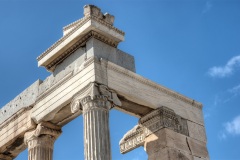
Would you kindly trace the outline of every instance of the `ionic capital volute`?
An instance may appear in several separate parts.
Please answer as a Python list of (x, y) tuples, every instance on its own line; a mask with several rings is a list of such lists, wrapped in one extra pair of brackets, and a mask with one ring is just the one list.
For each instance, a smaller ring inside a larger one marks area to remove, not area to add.
[[(84, 105), (88, 103), (86, 102), (91, 102), (99, 100), (99, 102), (102, 101), (107, 101), (109, 102), (105, 102), (107, 107), (108, 105), (109, 107), (109, 109), (115, 106), (121, 106), (121, 102), (117, 96), (117, 93), (114, 91), (110, 89), (105, 85), (100, 84), (96, 83), (90, 83), (90, 84), (74, 96), (72, 101), (71, 104), (71, 112), (73, 113), (80, 112), (83, 110), (82, 107)], [(101, 105), (100, 103), (97, 104)]]
[(61, 132), (61, 127), (53, 124), (49, 122), (41, 122), (41, 123), (37, 125), (36, 129), (28, 132), (26, 133), (25, 133), (24, 137), (24, 141), (27, 146), (28, 142), (34, 139), (36, 139), (43, 136), (47, 136), (54, 140), (55, 142), (55, 138), (56, 139), (61, 135), (62, 131)]

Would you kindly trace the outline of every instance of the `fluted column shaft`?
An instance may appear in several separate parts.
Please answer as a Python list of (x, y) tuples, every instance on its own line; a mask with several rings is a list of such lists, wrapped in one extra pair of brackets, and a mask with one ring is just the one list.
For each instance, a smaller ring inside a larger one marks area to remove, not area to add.
[(56, 126), (50, 123), (49, 123), (46, 122), (38, 124), (37, 129), (30, 132), (27, 132), (25, 135), (25, 140), (24, 138), (25, 143), (28, 147), (28, 160), (52, 160), (53, 158), (53, 151), (54, 143), (57, 137), (61, 134), (61, 130), (59, 126)]
[(97, 95), (93, 97), (93, 98), (89, 96), (82, 99), (83, 114), (84, 122), (84, 149), (85, 160), (111, 160), (110, 136), (109, 125), (109, 110), (111, 106), (110, 102), (109, 102), (105, 96), (99, 95)]
[(54, 137), (48, 135), (44, 135), (40, 137), (35, 137), (28, 141), (28, 151), (29, 155), (28, 156), (28, 160), (52, 160), (53, 148), (53, 146), (55, 139)]

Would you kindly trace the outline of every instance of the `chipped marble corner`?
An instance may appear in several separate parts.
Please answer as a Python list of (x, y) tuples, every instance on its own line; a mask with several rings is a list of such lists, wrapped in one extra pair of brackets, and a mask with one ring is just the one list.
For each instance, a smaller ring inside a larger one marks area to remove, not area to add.
[(110, 13), (105, 13), (104, 15), (101, 11), (101, 9), (94, 5), (85, 5), (84, 8), (84, 15), (85, 17), (90, 15), (102, 20), (111, 25), (113, 25), (114, 21), (114, 16), (109, 14)]

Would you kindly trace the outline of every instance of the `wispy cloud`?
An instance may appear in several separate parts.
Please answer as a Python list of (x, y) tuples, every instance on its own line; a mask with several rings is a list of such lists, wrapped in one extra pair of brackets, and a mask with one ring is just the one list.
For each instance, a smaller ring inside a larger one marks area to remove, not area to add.
[(202, 12), (204, 14), (211, 10), (212, 6), (213, 6), (211, 2), (209, 1), (207, 1)]
[(225, 126), (225, 130), (228, 131), (226, 132), (232, 135), (240, 135), (240, 115), (236, 117), (230, 122), (228, 122), (223, 126)]
[(236, 96), (236, 95), (240, 94), (240, 84), (236, 86), (235, 86), (232, 88), (228, 90), (228, 91)]
[(231, 88), (221, 92), (217, 93), (212, 99), (212, 103), (209, 104), (209, 106), (204, 108), (204, 114), (205, 112), (204, 117), (205, 119), (209, 118), (211, 115), (211, 113), (215, 112), (215, 111), (218, 107), (222, 107), (226, 106), (226, 102), (227, 103), (234, 99), (234, 98), (238, 98), (240, 95), (240, 84), (238, 85), (237, 85)]
[(225, 140), (227, 137), (225, 133), (224, 132), (220, 132), (218, 136), (219, 139), (221, 140)]
[(209, 69), (208, 74), (212, 77), (217, 77), (221, 78), (226, 77), (232, 74), (235, 70), (236, 69), (240, 66), (240, 55), (239, 55), (237, 56), (236, 56), (232, 58), (227, 62), (225, 66), (215, 66)]
[(224, 128), (223, 130), (219, 132), (218, 137), (221, 141), (222, 140), (228, 139), (226, 138), (230, 135), (240, 136), (240, 115), (236, 117), (231, 121), (227, 122), (223, 124)]

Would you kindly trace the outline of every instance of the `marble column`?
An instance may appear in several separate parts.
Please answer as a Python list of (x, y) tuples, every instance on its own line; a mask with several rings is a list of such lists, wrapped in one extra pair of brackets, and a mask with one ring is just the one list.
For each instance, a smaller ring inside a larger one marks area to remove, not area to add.
[(112, 107), (117, 106), (121, 106), (121, 101), (119, 100), (116, 92), (110, 89), (106, 85), (95, 83), (89, 83), (89, 84), (77, 94), (73, 98), (71, 104), (71, 112), (75, 114), (82, 113), (84, 122), (84, 150), (85, 160), (111, 160), (110, 134), (109, 123), (109, 111)]
[(85, 149), (84, 153), (85, 157), (85, 160), (111, 160), (110, 136), (109, 125), (109, 109), (111, 108), (111, 104), (104, 95), (96, 95), (92, 97), (90, 96), (83, 98), (81, 102), (82, 106), (83, 115), (84, 121), (84, 145)]
[(53, 155), (53, 151), (54, 143), (57, 138), (61, 133), (61, 129), (60, 127), (55, 125), (48, 122), (43, 122), (39, 124), (35, 130), (25, 133), (24, 141), (28, 148), (28, 160), (52, 160)]

